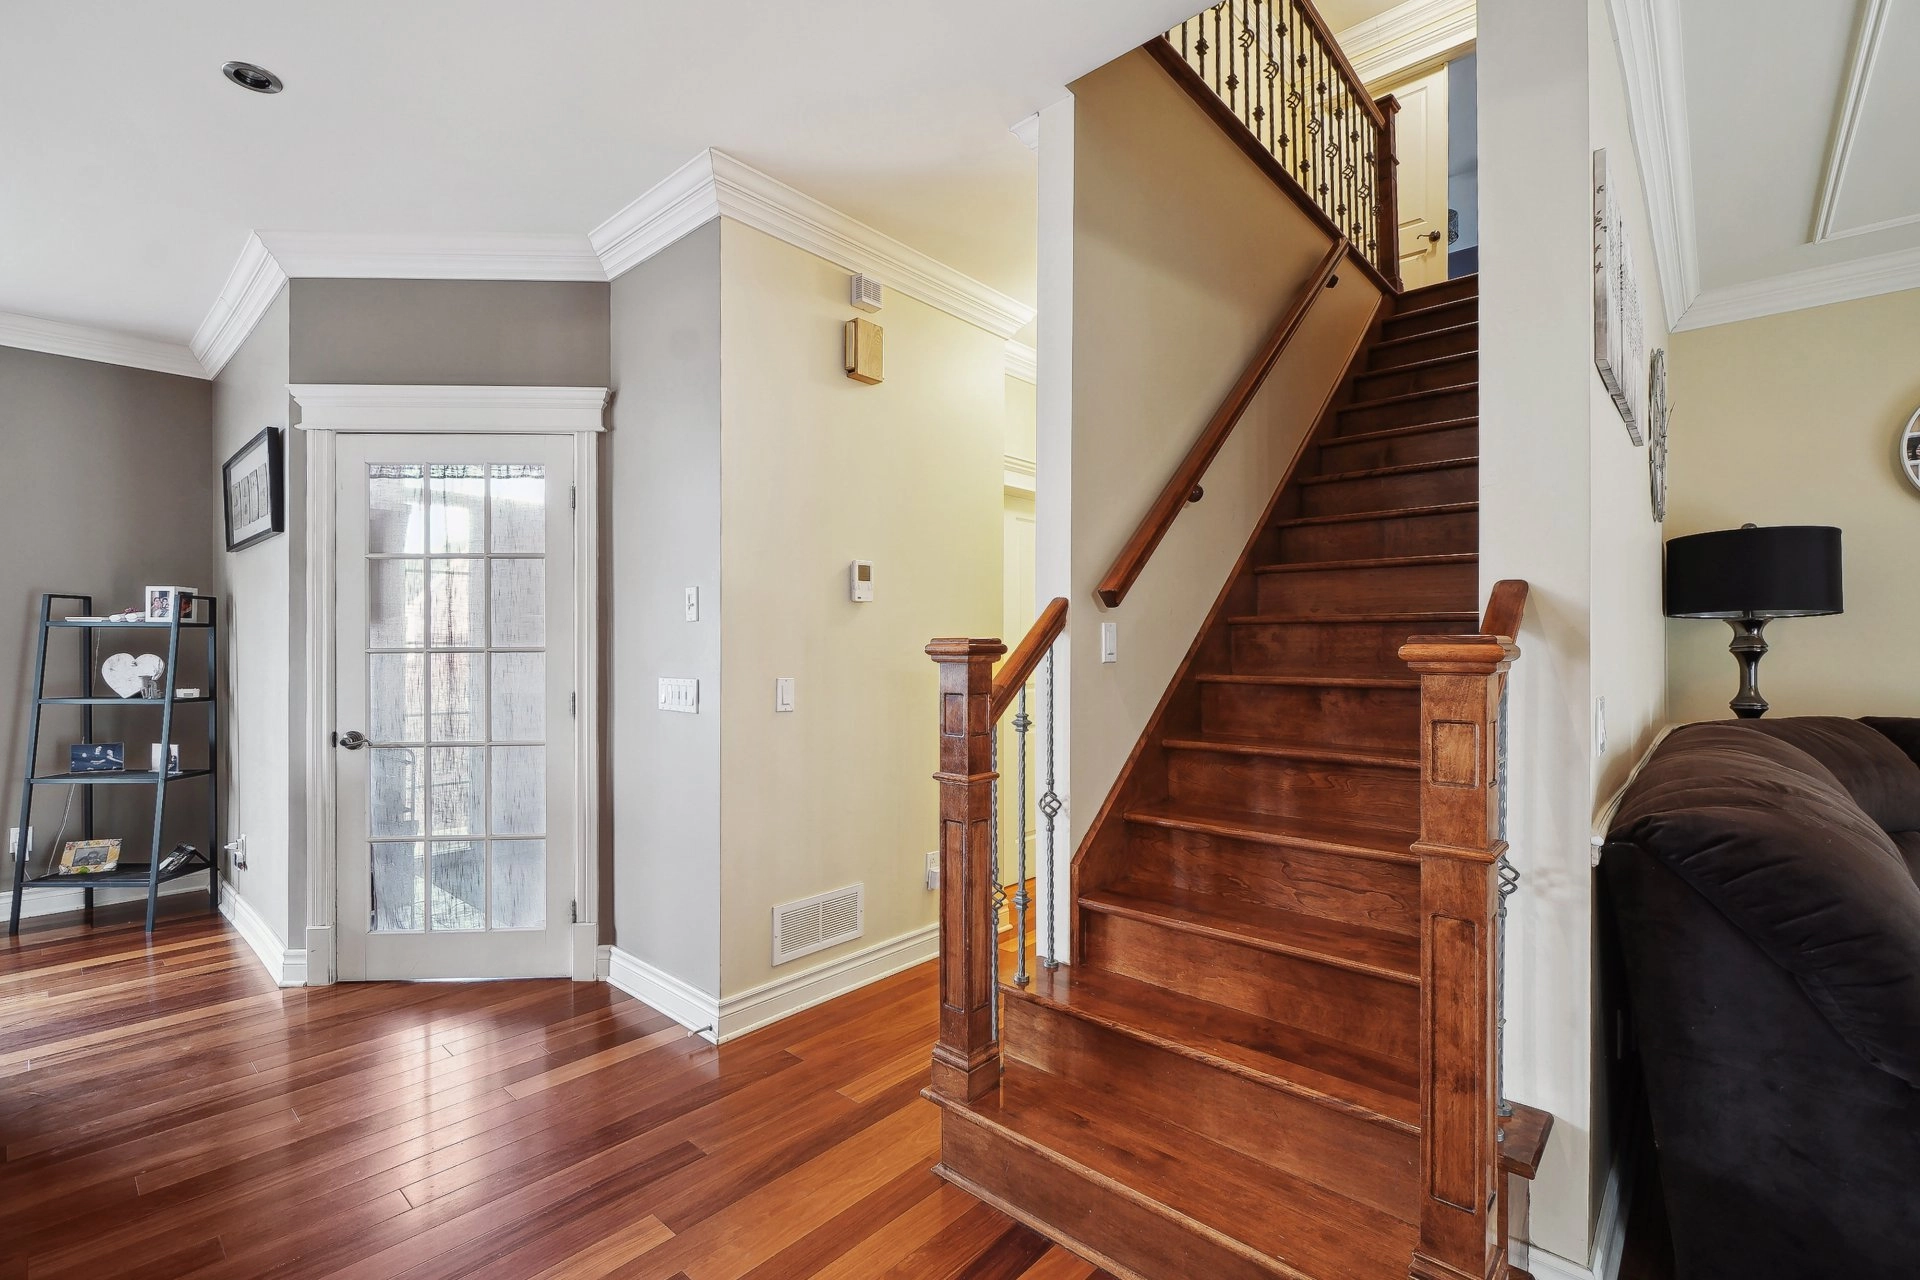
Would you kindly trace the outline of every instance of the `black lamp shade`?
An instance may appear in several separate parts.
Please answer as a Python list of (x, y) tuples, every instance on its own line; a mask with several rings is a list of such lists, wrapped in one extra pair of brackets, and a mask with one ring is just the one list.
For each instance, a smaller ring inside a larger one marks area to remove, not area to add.
[(1825, 615), (1843, 612), (1841, 529), (1822, 526), (1747, 527), (1676, 537), (1666, 547), (1665, 612), (1670, 617), (1723, 618), (1772, 618)]

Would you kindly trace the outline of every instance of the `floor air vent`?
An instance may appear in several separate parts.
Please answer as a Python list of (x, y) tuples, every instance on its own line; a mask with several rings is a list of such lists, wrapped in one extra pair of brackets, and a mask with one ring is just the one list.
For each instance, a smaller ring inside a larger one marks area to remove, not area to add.
[(857, 885), (773, 907), (773, 934), (772, 963), (777, 965), (861, 936), (864, 930), (864, 884)]

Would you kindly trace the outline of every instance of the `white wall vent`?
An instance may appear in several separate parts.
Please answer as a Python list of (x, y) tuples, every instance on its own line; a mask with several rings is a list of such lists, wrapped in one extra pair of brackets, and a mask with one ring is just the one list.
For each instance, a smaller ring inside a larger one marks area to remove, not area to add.
[(864, 931), (864, 884), (855, 885), (813, 897), (775, 906), (773, 910), (772, 963), (776, 966), (805, 955), (860, 937)]
[(865, 274), (854, 274), (850, 279), (850, 303), (854, 308), (870, 313), (881, 311), (884, 300), (883, 287), (879, 280)]

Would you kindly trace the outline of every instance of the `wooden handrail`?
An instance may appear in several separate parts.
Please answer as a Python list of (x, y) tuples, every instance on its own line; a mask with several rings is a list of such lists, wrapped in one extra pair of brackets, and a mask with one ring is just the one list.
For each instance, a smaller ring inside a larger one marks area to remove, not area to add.
[(994, 677), (992, 690), (991, 717), (996, 724), (1017, 698), (1019, 690), (1027, 684), (1043, 658), (1063, 632), (1068, 612), (1068, 600), (1055, 597), (1041, 612), (1026, 635), (1008, 656)]
[(1497, 582), (1491, 590), (1480, 634), (1514, 639), (1519, 634), (1529, 593), (1529, 584), (1524, 580), (1509, 579)]
[(1190, 501), (1200, 480), (1225, 443), (1305, 319), (1321, 292), (1336, 283), (1335, 273), (1351, 247), (1344, 235), (1332, 246), (1253, 357), (1154, 502), (1095, 591), (1098, 597), (1109, 609), (1120, 604), (1171, 527), (1180, 510)]

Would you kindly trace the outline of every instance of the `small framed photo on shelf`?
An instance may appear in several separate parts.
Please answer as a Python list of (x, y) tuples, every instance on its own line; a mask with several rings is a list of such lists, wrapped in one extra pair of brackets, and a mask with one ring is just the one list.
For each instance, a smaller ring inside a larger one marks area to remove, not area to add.
[(69, 750), (69, 772), (73, 774), (108, 773), (125, 771), (124, 744), (118, 742), (73, 744)]
[(182, 621), (187, 620), (186, 613), (194, 597), (192, 589), (174, 586), (150, 586), (145, 587), (146, 621), (172, 623), (177, 618)]
[(223, 464), (223, 484), (226, 544), (228, 552), (240, 550), (285, 531), (283, 442), (279, 428), (266, 427)]
[(120, 858), (121, 842), (119, 838), (70, 841), (64, 845), (54, 873), (61, 876), (79, 876), (100, 874), (114, 870)]

